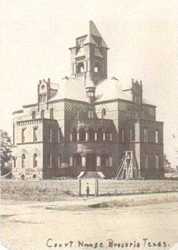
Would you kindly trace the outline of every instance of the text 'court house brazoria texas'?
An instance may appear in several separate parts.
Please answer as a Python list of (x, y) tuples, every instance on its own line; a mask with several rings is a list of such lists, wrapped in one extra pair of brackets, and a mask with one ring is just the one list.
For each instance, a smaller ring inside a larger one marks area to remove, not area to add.
[(116, 177), (121, 179), (130, 178), (161, 178), (163, 174), (163, 123), (156, 120), (156, 107), (144, 102), (143, 98), (142, 81), (132, 79), (130, 89), (125, 89), (116, 77), (108, 78), (107, 71), (107, 59), (108, 47), (95, 25), (91, 20), (89, 23), (89, 30), (81, 36), (76, 38), (74, 46), (70, 48), (71, 58), (71, 75), (60, 80), (58, 84), (54, 83), (49, 79), (39, 81), (37, 88), (37, 102), (33, 104), (24, 105), (22, 109), (13, 113), (13, 141), (14, 159), (12, 171), (13, 177), (17, 179), (50, 179), (60, 177), (85, 177), (112, 178)]

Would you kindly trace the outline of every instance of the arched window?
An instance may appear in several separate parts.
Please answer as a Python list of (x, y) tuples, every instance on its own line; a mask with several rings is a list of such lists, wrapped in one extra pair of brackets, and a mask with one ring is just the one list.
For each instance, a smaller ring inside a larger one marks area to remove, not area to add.
[(37, 167), (38, 163), (37, 158), (37, 154), (35, 152), (33, 155), (33, 167)]
[(25, 154), (22, 154), (21, 159), (21, 165), (23, 169), (25, 166), (25, 162), (26, 158)]
[(33, 177), (34, 180), (36, 178), (36, 174), (34, 174)]

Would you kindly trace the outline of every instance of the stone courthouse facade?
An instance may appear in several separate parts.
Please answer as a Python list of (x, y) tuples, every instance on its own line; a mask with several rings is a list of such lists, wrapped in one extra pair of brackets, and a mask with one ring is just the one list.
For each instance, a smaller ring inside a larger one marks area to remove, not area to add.
[(112, 178), (116, 177), (124, 159), (126, 156), (125, 152), (132, 153), (136, 168), (138, 170), (136, 178), (159, 178), (163, 176), (163, 123), (156, 120), (156, 106), (145, 103), (142, 96), (142, 82), (132, 79), (130, 89), (124, 89), (116, 77), (108, 78), (107, 73), (107, 57), (108, 47), (99, 32), (94, 23), (90, 20), (89, 25), (89, 30), (81, 36), (76, 38), (74, 46), (70, 48), (71, 58), (71, 76), (62, 78), (58, 85), (53, 83), (50, 79), (40, 80), (37, 87), (37, 103), (26, 105), (20, 110), (13, 112), (13, 119), (14, 164), (12, 170), (13, 177), (19, 179), (50, 179), (62, 177), (68, 177), (72, 178), (81, 177), (89, 177)]

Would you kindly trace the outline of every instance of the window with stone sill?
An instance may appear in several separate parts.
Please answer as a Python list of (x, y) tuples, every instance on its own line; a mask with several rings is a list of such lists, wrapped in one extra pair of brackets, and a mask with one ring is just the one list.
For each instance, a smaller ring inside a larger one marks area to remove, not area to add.
[(143, 130), (143, 142), (147, 143), (149, 138), (148, 137), (148, 130), (149, 129), (145, 128)]
[(32, 111), (32, 120), (35, 120), (36, 118), (36, 111)]
[(155, 132), (155, 143), (157, 143), (158, 145), (159, 141), (159, 131), (157, 129)]
[(53, 108), (50, 108), (50, 119), (54, 119), (54, 112)]
[(37, 133), (38, 127), (34, 127), (33, 130), (33, 142), (35, 142), (39, 139), (37, 137)]
[(113, 163), (112, 158), (112, 156), (109, 156), (109, 167), (112, 167)]
[(61, 166), (61, 155), (58, 155), (57, 164), (58, 168), (62, 167)]
[(101, 158), (102, 157), (98, 156), (96, 158), (96, 166), (99, 167), (101, 166)]
[(22, 140), (22, 143), (25, 143), (25, 134), (26, 128), (22, 128), (22, 133), (21, 131), (22, 135), (21, 133)]
[(25, 162), (26, 158), (25, 154), (22, 154), (21, 158), (22, 164), (21, 162), (22, 168), (25, 168)]
[(155, 155), (155, 168), (158, 169), (159, 169), (160, 162), (160, 158), (159, 155)]
[(89, 110), (88, 113), (88, 119), (93, 119), (94, 117), (94, 111), (93, 110)]
[(37, 156), (36, 152), (33, 156), (33, 166), (34, 168), (37, 167), (38, 163), (37, 160)]
[(69, 166), (72, 167), (73, 165), (73, 157), (71, 155), (69, 158)]

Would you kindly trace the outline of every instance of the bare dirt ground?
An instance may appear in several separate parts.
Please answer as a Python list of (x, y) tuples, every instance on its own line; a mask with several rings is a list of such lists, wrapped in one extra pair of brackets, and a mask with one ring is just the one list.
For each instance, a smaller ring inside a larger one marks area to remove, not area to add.
[(5, 247), (10, 250), (22, 250), (79, 249), (141, 249), (161, 250), (170, 249), (178, 240), (178, 193), (170, 193), (167, 194), (131, 195), (127, 196), (87, 198), (81, 198), (55, 202), (28, 202), (4, 200), (1, 201), (0, 215), (1, 227), (0, 240)]

